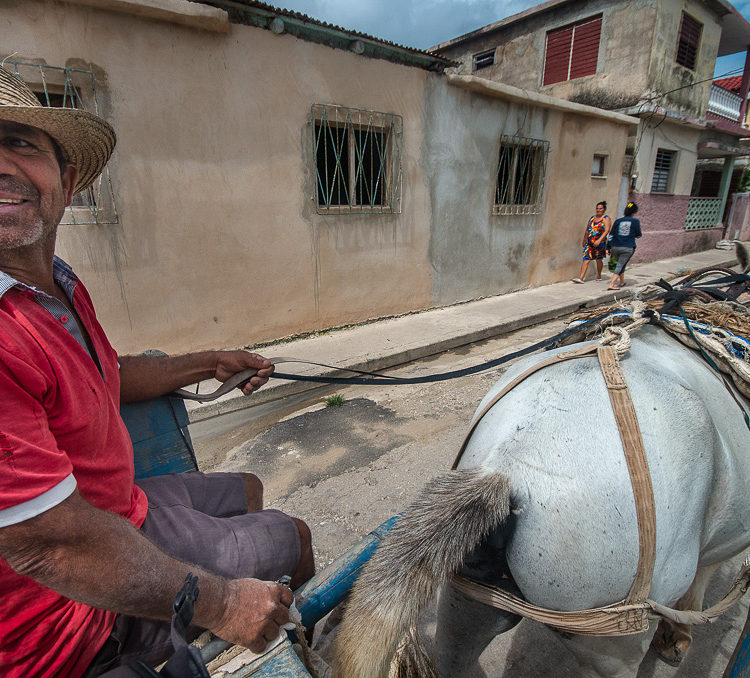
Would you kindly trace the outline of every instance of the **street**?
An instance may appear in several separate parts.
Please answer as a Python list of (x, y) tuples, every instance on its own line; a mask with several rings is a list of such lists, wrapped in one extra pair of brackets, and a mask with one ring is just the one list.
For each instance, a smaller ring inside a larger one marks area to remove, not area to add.
[[(345, 400), (340, 407), (326, 407), (324, 394), (297, 410), (282, 401), (276, 415), (266, 408), (262, 416), (221, 435), (195, 444), (202, 470), (238, 471), (251, 470), (264, 479), (267, 505), (304, 519), (310, 525), (319, 570), (375, 527), (405, 508), (428, 479), (451, 465), (477, 405), (504, 368), (426, 385), (352, 386), (321, 391), (340, 394)], [(481, 659), (481, 666), (488, 678), (576, 677), (578, 667), (552, 631), (527, 619), (510, 632), (495, 639)], [(648, 652), (637, 678), (721, 678), (747, 613), (747, 601), (741, 602), (712, 625), (695, 629), (692, 649), (680, 668), (670, 667)], [(559, 332), (565, 324), (554, 321), (407, 365), (388, 373), (404, 377), (456, 370), (495, 358)], [(739, 566), (740, 558), (721, 567), (707, 596), (707, 604), (713, 604), (729, 585)], [(429, 614), (424, 621), (428, 634), (435, 629)]]

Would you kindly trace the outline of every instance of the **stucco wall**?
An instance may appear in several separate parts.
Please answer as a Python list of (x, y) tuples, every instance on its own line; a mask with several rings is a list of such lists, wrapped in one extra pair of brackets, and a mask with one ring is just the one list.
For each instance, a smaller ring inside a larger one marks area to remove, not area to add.
[[(649, 82), (652, 94), (661, 95), (655, 102), (659, 105), (684, 114), (703, 118), (708, 102), (721, 30), (717, 15), (702, 2), (695, 0), (660, 0), (650, 61)], [(683, 11), (703, 25), (694, 71), (676, 63), (675, 59), (681, 19)]]
[(674, 123), (660, 115), (646, 116), (636, 139), (636, 151), (634, 170), (637, 175), (634, 191), (641, 193), (651, 192), (656, 158), (659, 148), (676, 152), (672, 165), (673, 169), (668, 190), (669, 194), (688, 196), (691, 191), (697, 159), (697, 145), (700, 138), (700, 130), (690, 126)]
[(750, 193), (737, 193), (730, 196), (731, 204), (726, 232), (726, 237), (730, 239), (739, 239), (745, 241), (750, 240)]
[[(440, 53), (461, 63), (460, 72), (472, 73), (472, 54), (496, 48), (496, 64), (478, 71), (478, 75), (500, 82), (543, 92), (549, 95), (611, 109), (635, 105), (643, 97), (687, 115), (702, 117), (707, 105), (721, 30), (716, 14), (697, 0), (581, 0), (560, 5), (494, 30), (480, 31), (474, 36), (456, 45), (443, 48)], [(542, 86), (547, 32), (600, 13), (602, 18), (597, 74), (545, 86)], [(695, 72), (679, 65), (675, 61), (682, 10), (703, 24), (703, 28)]]
[[(60, 226), (58, 250), (84, 278), (115, 347), (123, 353), (155, 347), (171, 352), (200, 348), (239, 346), (313, 330), (477, 298), (570, 277), (578, 267), (580, 234), (598, 199), (616, 205), (627, 126), (589, 116), (477, 95), (450, 85), (442, 75), (361, 56), (252, 27), (231, 25), (226, 35), (123, 14), (45, 0), (7, 0), (1, 12), (8, 29), (4, 50), (17, 60), (89, 68), (95, 73), (102, 114), (118, 131), (118, 145), (110, 165), (119, 223)], [(404, 120), (402, 213), (389, 215), (320, 215), (315, 212), (310, 105), (317, 102), (397, 114)], [(492, 216), (500, 134), (516, 134), (550, 141), (543, 214), (527, 216)], [(610, 155), (608, 179), (590, 179), (592, 154)]]
[(633, 257), (634, 262), (642, 262), (677, 256), (711, 248), (721, 237), (723, 228), (716, 228), (685, 231), (685, 221), (690, 197), (686, 195), (677, 196), (646, 193), (633, 193), (632, 198), (639, 206), (638, 217), (641, 221), (643, 236), (638, 242), (636, 252)]
[[(606, 0), (580, 1), (562, 5), (493, 31), (487, 31), (455, 46), (441, 50), (441, 54), (461, 62), (461, 72), (472, 73), (472, 54), (497, 47), (496, 65), (479, 70), (477, 75), (516, 86), (540, 91), (550, 95), (614, 109), (635, 103), (648, 87), (647, 78), (653, 31), (657, 13), (653, 0), (618, 1)], [(547, 32), (599, 13), (603, 14), (597, 74), (569, 81), (542, 86)]]
[[(431, 81), (426, 100), (424, 171), (432, 180), (429, 187), (433, 218), (429, 255), (434, 268), (435, 301), (440, 304), (555, 282), (571, 277), (580, 265), (582, 233), (599, 200), (607, 200), (612, 214), (616, 213), (628, 127), (624, 125), (580, 115), (519, 105), (445, 86), (442, 81)], [(550, 141), (542, 213), (535, 215), (492, 215), (491, 210), (495, 188), (500, 136), (504, 134)], [(608, 155), (607, 178), (591, 178), (593, 153)]]
[[(90, 287), (102, 319), (119, 351), (158, 347), (171, 351), (213, 346), (234, 346), (349, 322), (427, 307), (432, 304), (431, 270), (426, 256), (430, 217), (419, 157), (425, 71), (361, 57), (259, 29), (233, 25), (227, 36), (109, 12), (51, 2), (12, 0), (1, 9), (6, 28), (3, 51), (20, 61), (38, 58), (51, 65), (92, 64), (98, 78), (104, 114), (118, 132), (118, 144), (111, 166), (120, 224), (61, 227), (58, 251), (73, 264)], [(310, 114), (314, 101), (400, 114), (404, 119), (403, 214), (325, 217), (314, 214)]]

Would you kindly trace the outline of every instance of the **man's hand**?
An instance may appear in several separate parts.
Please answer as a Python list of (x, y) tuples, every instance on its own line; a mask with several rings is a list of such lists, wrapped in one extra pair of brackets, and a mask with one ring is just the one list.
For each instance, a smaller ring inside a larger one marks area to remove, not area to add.
[(249, 579), (230, 580), (227, 584), (224, 611), (218, 623), (211, 625), (211, 631), (224, 640), (246, 647), (257, 653), (262, 652), (269, 642), (279, 637), (281, 625), (289, 621), (289, 608), (294, 598), (290, 589), (275, 583)]
[(238, 643), (255, 651), (262, 651), (269, 641), (278, 637), (281, 625), (289, 620), (289, 606), (294, 598), (291, 590), (275, 583), (249, 579), (228, 580), (194, 566), (171, 558), (120, 516), (95, 508), (75, 492), (56, 506), (35, 517), (0, 529), (0, 555), (12, 569), (69, 598), (99, 608), (129, 615), (168, 621), (171, 617), (173, 600), (189, 571), (198, 576), (199, 597), (196, 602), (193, 624), (209, 629), (227, 641)]
[(236, 351), (218, 351), (214, 378), (223, 382), (230, 378), (234, 374), (250, 368), (258, 370), (257, 375), (251, 378), (242, 388), (243, 394), (248, 395), (265, 384), (273, 373), (274, 367), (269, 360), (257, 354), (241, 350)]
[(121, 402), (125, 403), (145, 400), (167, 394), (176, 389), (210, 378), (215, 378), (223, 382), (233, 375), (251, 368), (259, 371), (241, 390), (248, 395), (265, 384), (275, 369), (270, 361), (256, 354), (241, 350), (233, 351), (206, 351), (179, 356), (146, 356), (119, 356)]

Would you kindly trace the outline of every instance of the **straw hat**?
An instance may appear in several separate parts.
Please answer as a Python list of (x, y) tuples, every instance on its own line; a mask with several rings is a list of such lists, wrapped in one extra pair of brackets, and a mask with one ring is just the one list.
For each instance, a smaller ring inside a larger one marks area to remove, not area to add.
[(114, 148), (116, 141), (115, 132), (108, 123), (95, 115), (79, 109), (52, 107), (44, 107), (20, 77), (0, 66), (0, 120), (12, 121), (41, 129), (57, 142), (66, 161), (76, 166), (79, 174), (75, 192), (81, 191), (89, 187), (104, 168)]

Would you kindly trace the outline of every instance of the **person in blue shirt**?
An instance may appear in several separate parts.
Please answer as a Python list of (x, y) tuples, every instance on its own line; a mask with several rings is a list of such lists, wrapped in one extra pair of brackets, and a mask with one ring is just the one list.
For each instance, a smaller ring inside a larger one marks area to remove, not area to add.
[(612, 255), (618, 260), (608, 290), (618, 290), (625, 285), (624, 272), (626, 267), (636, 248), (636, 238), (640, 238), (642, 234), (639, 220), (633, 216), (638, 210), (637, 204), (630, 202), (625, 206), (624, 216), (615, 221), (610, 231), (610, 237), (608, 245)]

